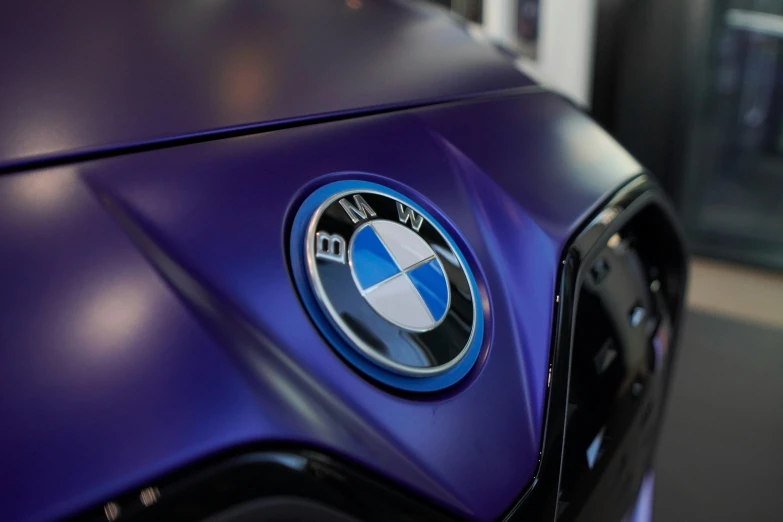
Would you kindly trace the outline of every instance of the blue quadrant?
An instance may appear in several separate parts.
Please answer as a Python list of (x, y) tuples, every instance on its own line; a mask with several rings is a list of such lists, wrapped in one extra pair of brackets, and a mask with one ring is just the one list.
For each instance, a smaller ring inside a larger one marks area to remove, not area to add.
[(401, 271), (398, 267), (388, 251), (371, 227), (367, 226), (356, 233), (350, 253), (353, 265), (353, 269), (360, 286), (364, 289), (379, 283)]
[(422, 297), (430, 312), (436, 322), (442, 318), (446, 311), (449, 293), (448, 286), (448, 280), (437, 260), (434, 259), (429, 262), (412, 270), (407, 274)]

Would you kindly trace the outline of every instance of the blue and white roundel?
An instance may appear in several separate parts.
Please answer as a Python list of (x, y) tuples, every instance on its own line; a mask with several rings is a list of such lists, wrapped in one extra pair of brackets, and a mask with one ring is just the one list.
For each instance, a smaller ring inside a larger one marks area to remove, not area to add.
[(403, 328), (415, 331), (427, 331), (438, 325), (445, 316), (450, 300), (449, 282), (442, 264), (430, 246), (412, 230), (395, 222), (384, 220), (376, 220), (365, 224), (354, 233), (349, 249), (350, 261), (354, 279), (362, 294), (376, 312), (386, 320)]
[(465, 257), (449, 234), (425, 210), (403, 195), (374, 183), (354, 181), (342, 181), (323, 186), (306, 199), (295, 218), (291, 241), (292, 269), (304, 303), (320, 330), (342, 356), (367, 375), (386, 384), (410, 391), (431, 391), (450, 386), (467, 374), (477, 359), (483, 339), (483, 319), (477, 283)]

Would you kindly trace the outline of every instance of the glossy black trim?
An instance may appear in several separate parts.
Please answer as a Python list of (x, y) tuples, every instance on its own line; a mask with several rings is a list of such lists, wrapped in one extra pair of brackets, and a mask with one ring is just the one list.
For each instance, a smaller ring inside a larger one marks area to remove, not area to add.
[[(236, 450), (187, 467), (163, 478), (132, 490), (71, 520), (81, 522), (93, 522), (111, 520), (106, 511), (119, 510), (116, 521), (157, 521), (176, 522), (201, 520), (221, 514), (249, 502), (264, 499), (300, 498), (310, 500), (361, 521), (397, 522), (401, 520), (446, 522), (456, 520), (411, 493), (394, 487), (382, 479), (317, 451), (299, 448), (261, 449), (249, 447)], [(141, 499), (144, 493), (150, 506), (145, 506)]]

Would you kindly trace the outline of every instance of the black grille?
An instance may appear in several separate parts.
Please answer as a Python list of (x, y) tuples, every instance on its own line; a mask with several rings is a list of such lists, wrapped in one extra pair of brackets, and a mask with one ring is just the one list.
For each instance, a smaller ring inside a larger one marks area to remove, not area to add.
[(578, 288), (566, 420), (566, 434), (558, 499), (558, 517), (563, 520), (619, 520), (632, 502), (651, 461), (667, 367), (668, 345), (672, 335), (672, 313), (679, 302), (684, 272), (683, 257), (674, 247), (680, 245), (658, 207), (648, 207), (608, 238), (591, 258)]

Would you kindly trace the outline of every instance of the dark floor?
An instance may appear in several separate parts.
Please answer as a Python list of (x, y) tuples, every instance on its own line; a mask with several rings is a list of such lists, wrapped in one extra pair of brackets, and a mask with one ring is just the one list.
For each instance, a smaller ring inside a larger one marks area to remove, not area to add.
[(783, 521), (783, 330), (753, 325), (692, 311), (685, 322), (678, 363), (669, 399), (669, 404), (658, 453), (656, 473), (655, 522), (681, 521), (688, 522), (779, 522)]

